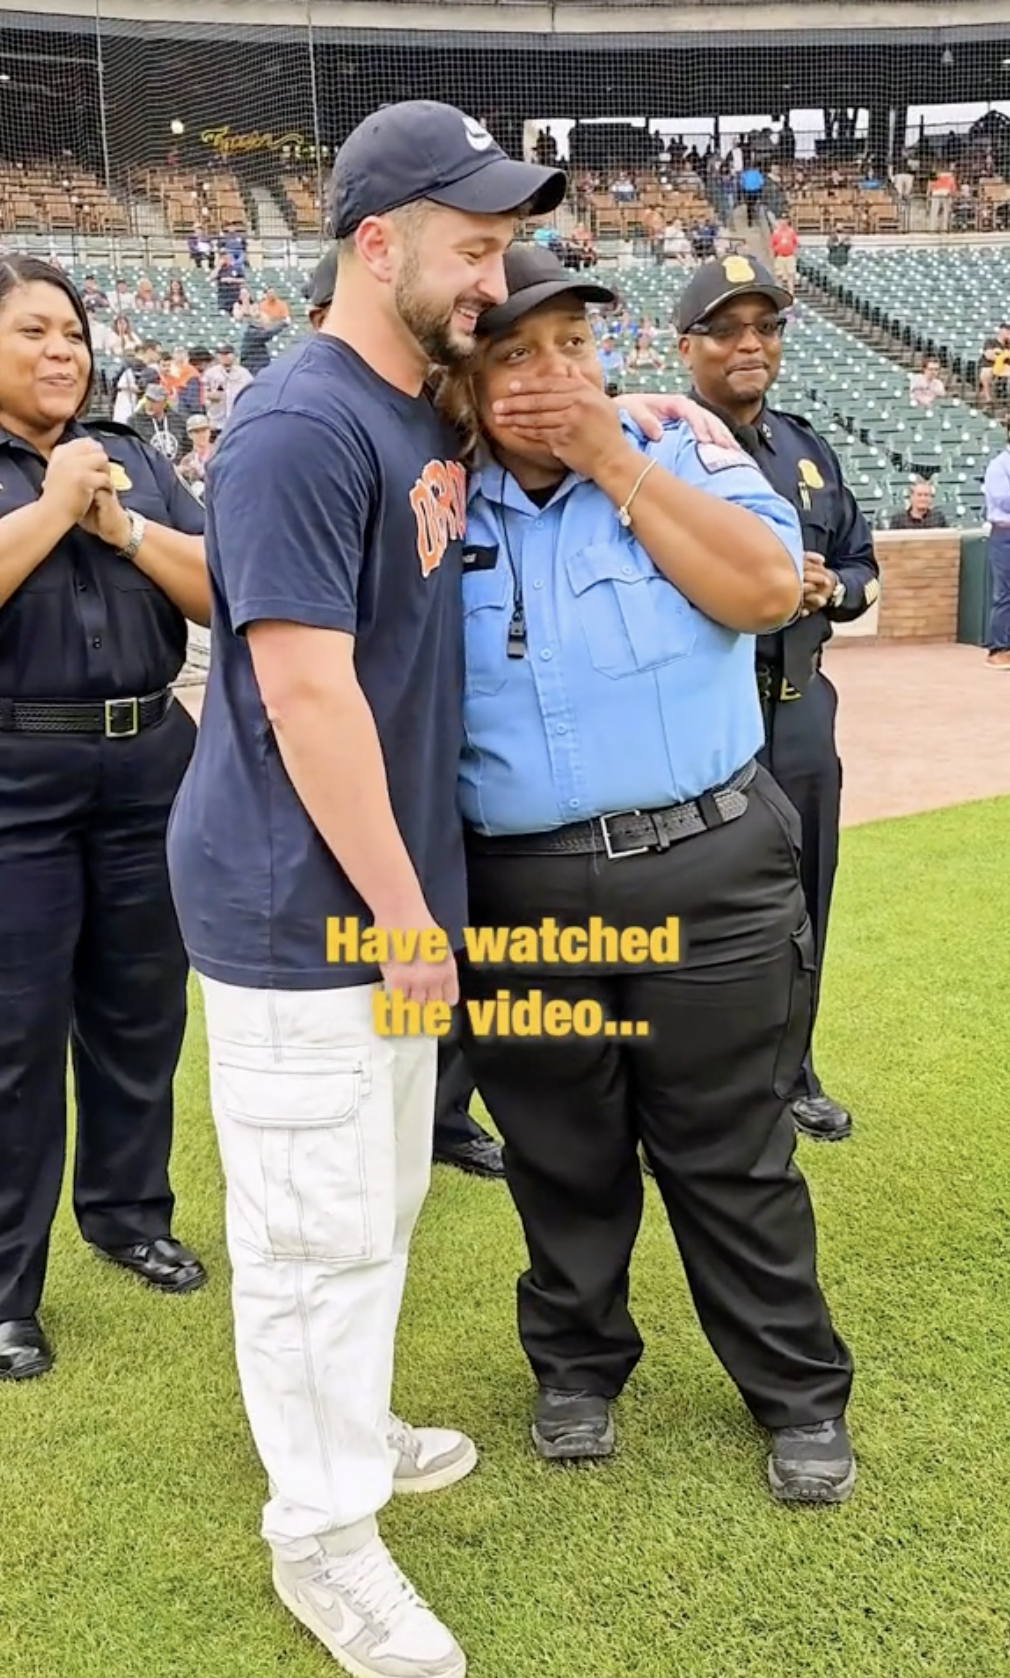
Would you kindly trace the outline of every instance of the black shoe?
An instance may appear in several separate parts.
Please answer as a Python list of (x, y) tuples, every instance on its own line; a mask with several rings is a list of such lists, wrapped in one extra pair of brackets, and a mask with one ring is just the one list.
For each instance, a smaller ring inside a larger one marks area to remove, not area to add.
[(539, 1391), (532, 1431), (533, 1440), (540, 1455), (546, 1459), (572, 1461), (610, 1457), (614, 1448), (614, 1429), (608, 1399), (585, 1391), (565, 1391), (544, 1387)]
[(769, 1458), (768, 1475), (772, 1492), (779, 1501), (824, 1504), (837, 1504), (848, 1500), (856, 1481), (856, 1467), (844, 1417), (822, 1422), (772, 1431), (772, 1452)]
[(500, 1179), (505, 1175), (502, 1145), (489, 1136), (483, 1136), (440, 1147), (436, 1145), (433, 1155), (435, 1163), (452, 1166), (466, 1173), (488, 1179)]
[(54, 1354), (35, 1316), (28, 1318), (0, 1322), (0, 1379), (21, 1380), (33, 1378), (47, 1373), (53, 1365)]
[(790, 1105), (797, 1132), (814, 1140), (835, 1142), (848, 1138), (852, 1132), (852, 1119), (850, 1113), (838, 1103), (822, 1093), (816, 1096), (806, 1096), (795, 1098)]
[(153, 1240), (110, 1249), (96, 1247), (95, 1251), (108, 1260), (134, 1273), (150, 1286), (164, 1292), (182, 1294), (196, 1290), (207, 1281), (206, 1271), (194, 1254), (173, 1238), (164, 1237)]

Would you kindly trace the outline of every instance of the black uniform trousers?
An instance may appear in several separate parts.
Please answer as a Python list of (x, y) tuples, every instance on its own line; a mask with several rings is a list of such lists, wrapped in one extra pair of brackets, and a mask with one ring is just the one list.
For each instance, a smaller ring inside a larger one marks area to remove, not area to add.
[[(814, 936), (815, 960), (812, 1029), (817, 1015), (831, 901), (838, 860), (842, 772), (835, 739), (837, 693), (832, 683), (821, 673), (816, 673), (799, 699), (765, 701), (766, 745), (760, 756), (800, 816), (802, 832), (801, 873), (804, 894)], [(820, 1095), (823, 1089), (814, 1068), (812, 1044), (805, 1056), (793, 1094), (794, 1098)]]
[(61, 1190), (66, 1144), (67, 1049), (69, 1040), (76, 1089), (77, 1143), (72, 1198), (84, 1239), (106, 1248), (154, 1239), (169, 1234), (174, 1203), (167, 1175), (173, 1123), (172, 1084), (185, 1028), (187, 964), (170, 892), (164, 844), (168, 815), (195, 740), (195, 724), (176, 702), (161, 722), (130, 739), (0, 733), (0, 1320), (34, 1315), (42, 1295), (51, 1226)]
[(628, 1270), (644, 1204), (639, 1142), (653, 1166), (703, 1330), (755, 1417), (769, 1427), (803, 1424), (843, 1414), (851, 1385), (851, 1359), (833, 1326), (816, 1276), (815, 1228), (807, 1187), (794, 1162), (795, 1134), (787, 1103), (809, 1035), (814, 953), (799, 880), (799, 830), (796, 815), (766, 772), (758, 768), (743, 816), (660, 851), (613, 861), (604, 856), (491, 854), (472, 843), (468, 860), (472, 925), (536, 926), (544, 917), (583, 927), (593, 915), (616, 927), (662, 925), (668, 915), (680, 915), (687, 948), (681, 965), (663, 970), (547, 968), (461, 966), (463, 999), (491, 998), (501, 989), (567, 999), (597, 998), (611, 1019), (649, 1021), (648, 1037), (500, 1037), (467, 1029), (467, 1049), (478, 1083), (504, 1136), (507, 1180), (526, 1235), (530, 1266), (518, 1284), (520, 1339), (540, 1385), (617, 1396), (644, 1349), (629, 1309)]
[(470, 1116), (469, 1106), (477, 1088), (461, 1040), (458, 1025), (452, 1034), (438, 1043), (438, 1079), (436, 1091), (434, 1129), (434, 1149), (447, 1151), (471, 1141), (485, 1139), (487, 1132)]

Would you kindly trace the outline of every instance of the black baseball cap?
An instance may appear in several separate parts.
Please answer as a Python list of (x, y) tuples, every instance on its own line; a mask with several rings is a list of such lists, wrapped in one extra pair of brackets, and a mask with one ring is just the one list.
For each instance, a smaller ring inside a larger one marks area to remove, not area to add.
[(476, 330), (481, 337), (499, 337), (518, 320), (552, 298), (564, 295), (585, 303), (615, 304), (618, 300), (616, 292), (601, 284), (584, 280), (563, 265), (556, 255), (542, 246), (513, 245), (505, 252), (504, 267), (509, 296), (503, 303), (485, 310), (478, 319)]
[(748, 255), (738, 254), (707, 261), (698, 267), (682, 293), (678, 307), (678, 330), (682, 335), (706, 319), (724, 304), (738, 297), (758, 295), (767, 297), (780, 312), (788, 309), (794, 302), (792, 294), (775, 280), (772, 274), (758, 261)]
[(335, 245), (323, 257), (317, 266), (310, 280), (304, 288), (303, 295), (312, 310), (327, 307), (332, 301), (336, 283), (337, 253)]
[(349, 235), (368, 217), (385, 213), (423, 199), (473, 214), (504, 214), (529, 202), (531, 215), (546, 215), (563, 201), (567, 183), (564, 171), (512, 161), (482, 125), (453, 106), (433, 101), (415, 100), (385, 105), (370, 115), (352, 131), (338, 152), (330, 187), (330, 229), (335, 240)]

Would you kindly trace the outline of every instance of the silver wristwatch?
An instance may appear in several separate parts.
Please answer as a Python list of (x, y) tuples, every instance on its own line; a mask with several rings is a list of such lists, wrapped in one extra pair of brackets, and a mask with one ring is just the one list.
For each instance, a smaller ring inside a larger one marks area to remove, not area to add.
[(123, 548), (117, 550), (117, 557), (132, 562), (136, 557), (146, 532), (147, 522), (144, 516), (130, 509), (125, 509), (130, 527), (130, 539)]

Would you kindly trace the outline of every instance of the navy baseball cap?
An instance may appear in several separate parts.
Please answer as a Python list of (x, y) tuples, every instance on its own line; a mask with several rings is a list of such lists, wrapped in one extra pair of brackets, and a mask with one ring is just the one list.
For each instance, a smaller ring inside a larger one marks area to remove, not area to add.
[(337, 264), (337, 253), (335, 245), (323, 256), (303, 290), (303, 296), (312, 309), (328, 307), (332, 301), (335, 289)]
[(751, 256), (732, 255), (727, 257), (709, 260), (698, 267), (682, 293), (678, 307), (678, 331), (683, 335), (708, 318), (724, 304), (738, 297), (757, 295), (766, 296), (780, 312), (790, 309), (794, 300), (791, 293), (777, 282), (771, 273)]
[(539, 246), (512, 245), (504, 255), (504, 268), (509, 293), (505, 302), (485, 310), (478, 319), (476, 330), (480, 337), (498, 337), (524, 316), (555, 297), (570, 296), (580, 302), (614, 305), (618, 295), (610, 288), (583, 279), (565, 267), (551, 251)]
[(382, 106), (356, 127), (338, 151), (331, 182), (329, 210), (332, 236), (338, 240), (351, 234), (367, 217), (380, 215), (423, 199), (473, 214), (504, 214), (530, 203), (530, 215), (544, 215), (559, 206), (568, 185), (563, 171), (511, 160), (481, 123), (451, 105), (419, 99)]

